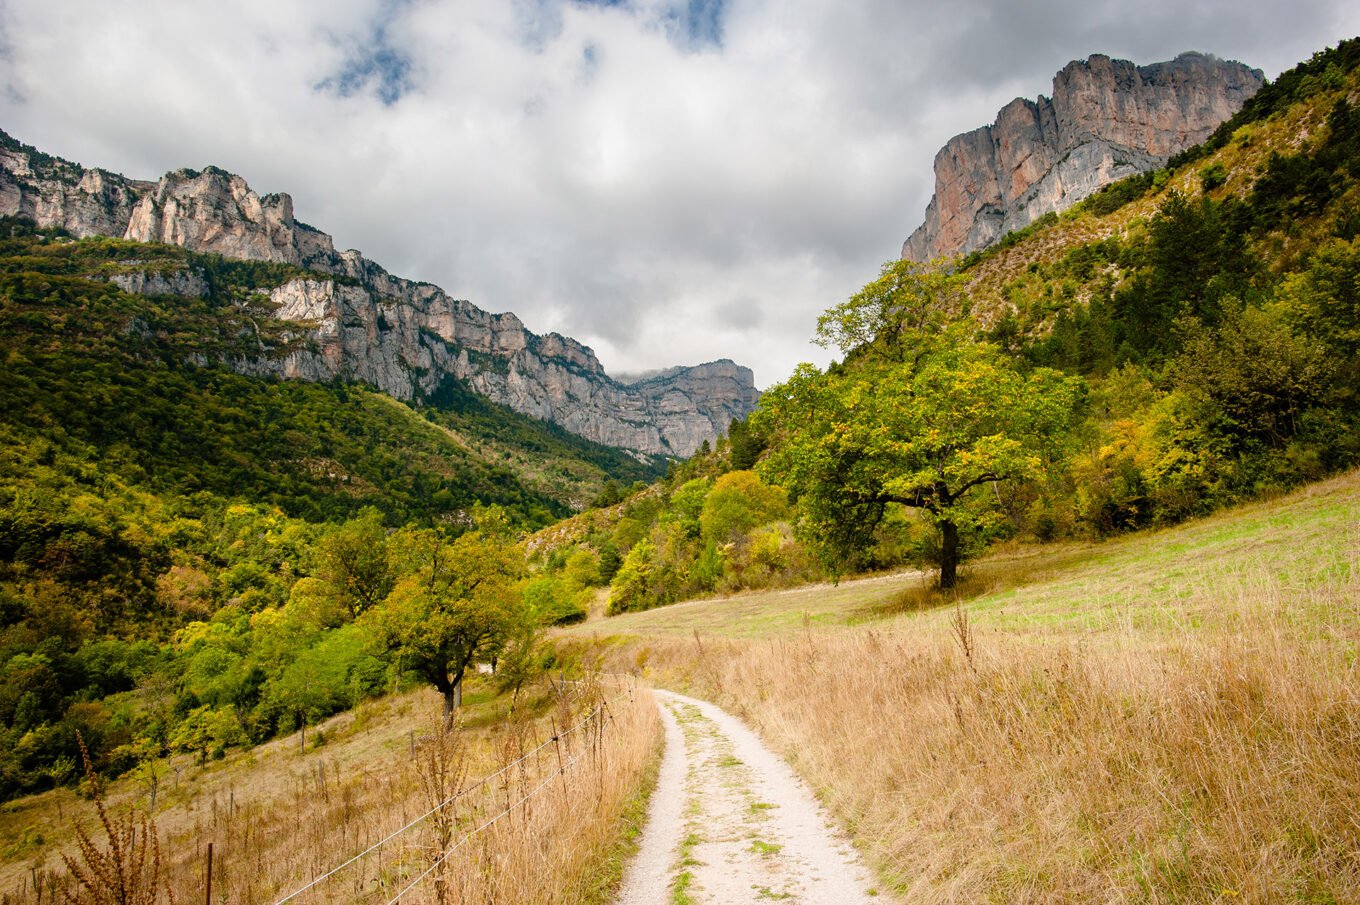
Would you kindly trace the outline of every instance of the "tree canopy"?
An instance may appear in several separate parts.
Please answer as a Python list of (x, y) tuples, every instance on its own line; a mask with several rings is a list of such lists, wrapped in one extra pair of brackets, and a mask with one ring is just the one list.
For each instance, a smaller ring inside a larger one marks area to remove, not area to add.
[(867, 545), (891, 504), (917, 509), (940, 530), (939, 585), (948, 589), (956, 583), (960, 531), (984, 526), (991, 516), (986, 506), (970, 505), (970, 492), (982, 485), (1035, 478), (1058, 453), (1084, 395), (1084, 381), (1043, 367), (1025, 372), (992, 345), (960, 339), (967, 322), (960, 316), (955, 279), (907, 262), (887, 264), (883, 277), (850, 302), (829, 311), (818, 328), (825, 339), (839, 344), (874, 337), (850, 362), (823, 371), (805, 363), (788, 382), (765, 393), (758, 417), (781, 438), (761, 467), (765, 478), (788, 489), (799, 503), (801, 532), (833, 562)]
[(394, 541), (403, 573), (382, 605), (366, 611), (360, 622), (371, 629), (378, 643), (397, 658), (400, 667), (431, 683), (444, 697), (446, 718), (450, 717), (461, 698), (461, 684), (467, 669), (480, 657), (490, 655), (527, 615), (517, 584), (523, 570), (523, 555), (498, 531), (483, 527), (450, 540), (433, 530), (405, 531)]

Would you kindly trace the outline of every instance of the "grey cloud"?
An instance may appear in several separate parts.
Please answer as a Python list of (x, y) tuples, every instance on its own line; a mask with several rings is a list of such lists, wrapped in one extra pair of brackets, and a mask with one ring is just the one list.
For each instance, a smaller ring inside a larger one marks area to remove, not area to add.
[(297, 214), (402, 275), (431, 281), (492, 311), (515, 310), (534, 331), (560, 330), (594, 346), (608, 369), (638, 371), (727, 356), (752, 365), (762, 386), (783, 378), (799, 359), (825, 360), (809, 342), (818, 312), (856, 292), (919, 222), (932, 186), (932, 155), (952, 134), (984, 124), (1011, 98), (1050, 92), (1052, 75), (1069, 60), (1099, 52), (1149, 63), (1195, 48), (1278, 72), (1321, 47), (1360, 31), (1360, 9), (1342, 0), (1298, 3), (1068, 0), (1037, 4), (968, 0), (950, 5), (896, 0), (674, 0), (473, 2), (342, 0), (323, 6), (245, 0), (231, 7), (138, 0), (18, 4), (0, 2), (0, 33), (10, 50), (0, 57), (0, 114), (6, 131), (49, 152), (151, 179), (168, 169), (214, 163), (243, 174), (260, 191), (291, 191)]
[(331, 91), (342, 97), (350, 97), (362, 91), (370, 90), (385, 105), (390, 106), (415, 88), (413, 60), (393, 40), (388, 29), (405, 4), (399, 1), (394, 3), (384, 3), (374, 20), (370, 22), (361, 34), (336, 37), (335, 43), (345, 49), (345, 58), (338, 70), (317, 82), (315, 86), (318, 91)]
[(759, 300), (747, 297), (719, 303), (714, 308), (712, 313), (716, 322), (724, 326), (741, 330), (760, 327), (767, 321)]

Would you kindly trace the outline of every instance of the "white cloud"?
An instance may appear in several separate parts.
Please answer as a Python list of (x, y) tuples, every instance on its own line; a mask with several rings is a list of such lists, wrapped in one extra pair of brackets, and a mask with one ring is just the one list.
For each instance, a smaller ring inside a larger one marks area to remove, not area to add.
[(0, 5), (0, 112), (5, 130), (52, 153), (149, 179), (176, 167), (214, 163), (242, 174), (260, 191), (291, 191), (298, 215), (400, 274), (432, 281), (491, 310), (514, 310), (535, 331), (559, 330), (595, 346), (607, 368), (622, 373), (726, 356), (751, 365), (763, 385), (783, 378), (797, 361), (825, 355), (808, 344), (817, 314), (871, 279), (919, 221), (931, 188), (933, 152), (952, 134), (988, 122), (1007, 99), (1047, 92), (1052, 74), (1070, 59), (1098, 51), (1150, 63), (1193, 47), (1277, 72), (1325, 45), (1360, 31), (1360, 12), (1345, 3), (1146, 3), (1139, 6), (1071, 0), (1035, 6), (988, 0), (946, 4), (870, 0), (849, 4), (801, 0), (635, 0), (631, 2), (370, 0), (188, 4), (159, 0)]

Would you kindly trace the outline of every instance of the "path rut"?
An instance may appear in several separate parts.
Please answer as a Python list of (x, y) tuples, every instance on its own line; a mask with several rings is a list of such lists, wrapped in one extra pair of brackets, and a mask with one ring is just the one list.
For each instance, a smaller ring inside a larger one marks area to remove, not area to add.
[(844, 835), (832, 830), (823, 810), (801, 780), (740, 721), (710, 703), (659, 690), (655, 692), (665, 727), (665, 752), (638, 854), (627, 870), (617, 905), (665, 905), (669, 903), (732, 905), (778, 901), (811, 905), (856, 905), (885, 902), (873, 891), (871, 877)]

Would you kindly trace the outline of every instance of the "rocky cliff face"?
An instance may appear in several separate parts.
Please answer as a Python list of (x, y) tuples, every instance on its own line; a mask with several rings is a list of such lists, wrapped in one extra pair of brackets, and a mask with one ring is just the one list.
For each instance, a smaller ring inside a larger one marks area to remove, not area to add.
[(1040, 96), (1036, 103), (1019, 97), (1001, 110), (994, 124), (952, 138), (935, 157), (936, 188), (923, 222), (903, 245), (902, 257), (918, 261), (966, 253), (984, 247), (1049, 212), (1064, 210), (1108, 183), (1164, 165), (1170, 156), (1207, 138), (1218, 125), (1233, 115), (1264, 82), (1260, 71), (1202, 54), (1186, 53), (1169, 62), (1141, 66), (1099, 55), (1069, 64), (1055, 76), (1052, 98)]
[[(321, 381), (339, 377), (363, 381), (403, 401), (432, 396), (450, 376), (495, 401), (599, 442), (654, 454), (687, 456), (725, 431), (732, 418), (748, 415), (758, 399), (751, 370), (726, 360), (682, 368), (630, 385), (607, 376), (591, 349), (568, 337), (531, 334), (514, 314), (491, 314), (436, 287), (395, 277), (354, 250), (336, 252), (330, 236), (295, 219), (289, 195), (257, 195), (242, 178), (213, 167), (171, 172), (152, 184), (49, 157), (0, 133), (0, 214), (27, 216), (43, 226), (59, 226), (79, 237), (110, 235), (139, 241), (172, 243), (203, 253), (291, 264), (315, 272), (277, 287), (270, 294), (280, 319), (296, 322), (307, 342), (295, 344), (284, 358), (268, 356), (233, 362), (242, 373)], [(148, 294), (203, 295), (207, 286), (199, 274), (130, 273), (114, 278), (123, 290)]]

